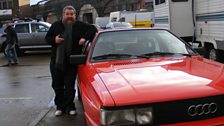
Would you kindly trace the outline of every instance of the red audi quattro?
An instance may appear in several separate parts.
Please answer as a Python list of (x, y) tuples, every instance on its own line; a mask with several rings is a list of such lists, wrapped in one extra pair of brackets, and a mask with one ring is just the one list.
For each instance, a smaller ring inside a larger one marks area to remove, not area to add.
[(168, 31), (157, 29), (127, 29), (125, 30), (120, 30), (102, 31), (97, 34), (93, 42), (86, 42), (83, 55), (72, 55), (70, 61), (74, 64), (79, 64), (78, 75), (78, 85), (79, 97), (84, 107), (84, 112), (86, 119), (87, 125), (92, 126), (102, 125), (105, 126), (113, 126), (150, 125), (190, 126), (209, 126), (213, 125), (217, 126), (224, 125), (224, 66), (223, 64), (208, 60), (202, 57), (186, 43)]

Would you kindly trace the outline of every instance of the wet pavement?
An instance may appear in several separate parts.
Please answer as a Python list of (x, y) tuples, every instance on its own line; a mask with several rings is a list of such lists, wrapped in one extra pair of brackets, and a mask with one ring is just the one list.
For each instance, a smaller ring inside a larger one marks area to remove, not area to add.
[(61, 116), (57, 117), (55, 117), (54, 112), (55, 112), (55, 108), (51, 108), (49, 112), (37, 123), (37, 126), (84, 126), (86, 125), (84, 116), (83, 109), (80, 103), (76, 98), (75, 100), (77, 111), (77, 115), (73, 116), (72, 116), (65, 114)]
[(19, 58), (20, 64), (16, 66), (6, 67), (1, 66), (7, 63), (2, 53), (0, 53), (0, 126), (61, 126), (81, 126), (86, 125), (85, 122), (83, 111), (81, 104), (77, 99), (75, 100), (78, 111), (78, 115), (74, 116), (64, 115), (60, 117), (55, 117), (54, 114), (55, 110), (53, 105), (52, 100), (54, 96), (54, 93), (51, 87), (51, 77), (49, 71), (49, 65), (50, 53), (41, 53), (29, 53)]

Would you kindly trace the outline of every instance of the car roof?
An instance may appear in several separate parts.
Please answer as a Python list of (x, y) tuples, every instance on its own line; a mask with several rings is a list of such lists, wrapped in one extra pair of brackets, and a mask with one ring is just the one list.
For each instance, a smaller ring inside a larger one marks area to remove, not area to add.
[(52, 25), (51, 24), (47, 22), (38, 21), (40, 22), (38, 22), (31, 21), (27, 22), (17, 22), (12, 24), (26, 24), (35, 23), (40, 24), (44, 24), (48, 26)]

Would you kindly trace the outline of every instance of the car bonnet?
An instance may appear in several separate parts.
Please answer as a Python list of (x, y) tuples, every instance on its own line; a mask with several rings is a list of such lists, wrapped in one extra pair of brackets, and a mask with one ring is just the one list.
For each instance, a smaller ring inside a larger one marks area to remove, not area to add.
[(209, 60), (198, 57), (193, 58), (189, 57), (183, 58), (165, 58), (143, 59), (116, 61), (96, 63), (95, 62), (94, 66), (101, 79), (107, 88), (111, 95), (114, 101), (117, 106), (129, 105), (150, 103), (157, 102), (163, 102), (167, 101), (185, 99), (203, 97), (213, 95), (224, 94), (224, 84), (223, 65)]

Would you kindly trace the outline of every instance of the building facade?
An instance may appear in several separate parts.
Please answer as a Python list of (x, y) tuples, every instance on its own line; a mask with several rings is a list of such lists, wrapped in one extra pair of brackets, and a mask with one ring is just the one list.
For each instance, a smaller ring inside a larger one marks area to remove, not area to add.
[(2, 21), (6, 20), (10, 20), (14, 18), (16, 18), (20, 16), (19, 7), (19, 5), (18, 0), (0, 0), (0, 20)]
[(18, 18), (32, 17), (33, 15), (33, 10), (30, 5), (30, 0), (19, 0), (19, 9), (20, 17)]
[(109, 16), (110, 12), (117, 11), (124, 11), (122, 10), (130, 11), (134, 11), (142, 9), (147, 9), (145, 10), (152, 11), (153, 9), (153, 0), (50, 0), (42, 6), (35, 7), (34, 10), (35, 15), (41, 14), (46, 20), (49, 13), (53, 13), (60, 19), (62, 15), (62, 11), (63, 7), (67, 5), (71, 5), (75, 7), (77, 9), (78, 19), (89, 23), (95, 23), (95, 19), (99, 16), (100, 17)]

